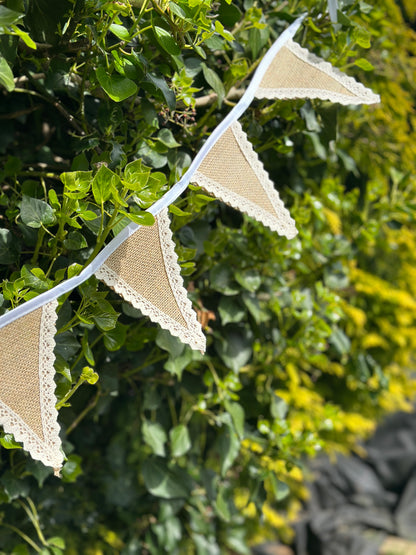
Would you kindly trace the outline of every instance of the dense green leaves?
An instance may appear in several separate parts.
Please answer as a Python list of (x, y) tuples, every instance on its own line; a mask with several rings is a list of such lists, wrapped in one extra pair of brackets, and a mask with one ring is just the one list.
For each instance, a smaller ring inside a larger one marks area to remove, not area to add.
[[(384, 410), (405, 409), (416, 387), (407, 372), (414, 367), (415, 332), (414, 139), (413, 86), (415, 34), (403, 24), (398, 6), (388, 0), (373, 6), (359, 2), (324, 3), (304, 0), (301, 11), (309, 14), (295, 40), (382, 94), (383, 107), (342, 107), (317, 100), (255, 101), (239, 120), (297, 223), (299, 235), (290, 242), (207, 195), (193, 185), (169, 208), (176, 249), (188, 293), (207, 337), (207, 354), (194, 351), (144, 316), (94, 277), (59, 300), (55, 356), (57, 409), (66, 459), (59, 487), (52, 470), (31, 459), (10, 434), (1, 434), (0, 494), (3, 510), (0, 550), (5, 553), (173, 553), (249, 553), (250, 542), (277, 536), (290, 542), (288, 515), (294, 517), (304, 494), (302, 468), (307, 457), (324, 451), (349, 450), (370, 428)], [(269, 44), (300, 14), (297, 2), (179, 0), (172, 2), (6, 1), (0, 7), (0, 268), (1, 280), (0, 309), (2, 313), (77, 274), (130, 222), (151, 226), (155, 220), (147, 210), (182, 176), (208, 136), (238, 100)]]
[(191, 484), (190, 480), (187, 474), (177, 466), (169, 465), (157, 458), (148, 458), (144, 463), (142, 469), (142, 474), (144, 483), (147, 489), (152, 495), (165, 499), (187, 498), (190, 492)]
[(20, 211), (20, 216), (23, 223), (32, 228), (39, 228), (43, 226), (47, 226), (53, 224), (55, 220), (54, 211), (46, 202), (35, 198), (31, 198), (23, 194)]
[(131, 79), (117, 74), (108, 74), (103, 66), (96, 69), (97, 78), (101, 86), (111, 99), (117, 102), (121, 102), (124, 100), (137, 93), (137, 85)]
[(7, 91), (11, 92), (15, 87), (13, 74), (5, 58), (0, 55), (0, 84), (4, 86), (7, 90)]
[(181, 50), (170, 33), (166, 30), (160, 27), (156, 26), (153, 28), (156, 36), (157, 40), (164, 50), (166, 50), (169, 54), (174, 55), (179, 55), (181, 52)]

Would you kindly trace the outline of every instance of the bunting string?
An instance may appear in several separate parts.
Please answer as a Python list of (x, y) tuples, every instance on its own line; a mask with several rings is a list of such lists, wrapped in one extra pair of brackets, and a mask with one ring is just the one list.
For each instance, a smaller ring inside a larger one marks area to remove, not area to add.
[[(303, 20), (303, 15), (283, 32), (264, 56), (242, 98), (207, 139), (183, 177), (160, 199), (147, 210), (155, 216), (155, 225), (146, 227), (131, 223), (114, 238), (82, 272), (10, 311), (0, 317), (0, 424), (19, 441), (32, 456), (59, 472), (63, 459), (57, 419), (54, 376), (54, 344), (57, 298), (75, 288), (94, 275), (153, 321), (194, 349), (205, 351), (205, 338), (184, 286), (174, 246), (167, 208), (182, 194), (191, 182), (197, 183), (209, 193), (290, 239), (297, 234), (295, 224), (241, 126), (238, 120), (255, 98), (279, 99), (318, 98), (344, 104), (372, 104), (381, 100), (373, 92), (292, 41)], [(19, 344), (19, 357), (15, 356), (15, 346)]]

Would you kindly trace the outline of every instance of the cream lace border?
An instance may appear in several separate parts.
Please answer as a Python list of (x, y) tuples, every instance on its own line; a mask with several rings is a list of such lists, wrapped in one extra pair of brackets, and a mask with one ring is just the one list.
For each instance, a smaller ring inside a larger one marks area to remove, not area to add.
[(243, 154), (256, 175), (264, 191), (268, 197), (277, 214), (273, 214), (255, 203), (223, 186), (219, 183), (197, 170), (194, 175), (193, 180), (213, 195), (234, 208), (244, 212), (258, 221), (266, 225), (272, 230), (290, 239), (294, 237), (297, 233), (295, 222), (291, 217), (280, 198), (278, 193), (263, 166), (258, 156), (243, 130), (239, 121), (233, 123), (230, 127), (240, 147)]
[(166, 207), (156, 217), (165, 267), (173, 295), (188, 327), (182, 325), (153, 304), (134, 289), (115, 272), (104, 263), (95, 274), (97, 278), (103, 281), (121, 296), (153, 321), (158, 323), (183, 342), (189, 345), (194, 349), (205, 352), (206, 340), (186, 292), (180, 270), (170, 227), (170, 221)]
[(339, 69), (305, 49), (291, 39), (284, 44), (294, 55), (304, 62), (314, 67), (334, 79), (355, 96), (352, 96), (323, 89), (307, 88), (270, 88), (258, 87), (256, 94), (257, 98), (277, 99), (316, 98), (340, 103), (344, 105), (375, 104), (380, 102), (380, 97), (353, 78), (340, 71)]
[(59, 473), (63, 460), (63, 454), (61, 450), (61, 441), (59, 435), (60, 429), (57, 419), (58, 413), (55, 407), (56, 402), (54, 378), (55, 374), (54, 363), (55, 357), (53, 352), (55, 345), (54, 337), (56, 330), (55, 325), (57, 316), (56, 308), (59, 303), (55, 300), (43, 306), (42, 311), (40, 330), (39, 359), (39, 380), (41, 417), (44, 441), (30, 428), (26, 422), (7, 405), (0, 400), (0, 423), (7, 433), (12, 433), (17, 441), (22, 442), (24, 449), (30, 452), (32, 457), (55, 469), (55, 473)]

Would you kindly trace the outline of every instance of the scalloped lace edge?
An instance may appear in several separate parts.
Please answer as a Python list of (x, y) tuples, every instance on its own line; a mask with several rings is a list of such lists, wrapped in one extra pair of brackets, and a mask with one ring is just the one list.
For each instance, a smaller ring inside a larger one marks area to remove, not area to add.
[(291, 217), (289, 212), (285, 207), (280, 197), (257, 154), (254, 150), (252, 145), (248, 139), (239, 122), (234, 122), (230, 127), (247, 161), (255, 173), (263, 189), (277, 214), (274, 215), (255, 203), (244, 197), (234, 192), (197, 170), (194, 175), (192, 180), (219, 199), (228, 204), (234, 208), (244, 212), (255, 219), (279, 234), (285, 236), (289, 239), (293, 238), (298, 232), (295, 226), (295, 222)]
[(104, 263), (95, 273), (96, 277), (102, 281), (153, 321), (158, 323), (165, 329), (195, 350), (206, 351), (206, 340), (186, 292), (180, 270), (170, 227), (170, 221), (167, 209), (163, 209), (156, 218), (166, 271), (173, 294), (179, 308), (188, 326), (187, 328), (182, 325), (154, 305), (134, 289), (115, 272)]
[(63, 463), (63, 454), (61, 450), (61, 441), (59, 436), (60, 428), (57, 420), (58, 412), (55, 407), (56, 402), (54, 378), (55, 374), (54, 363), (55, 359), (54, 352), (55, 342), (54, 338), (56, 330), (55, 325), (57, 316), (56, 309), (58, 302), (54, 300), (44, 306), (42, 310), (40, 329), (39, 356), (39, 376), (40, 398), (41, 417), (44, 439), (42, 440), (27, 424), (24, 420), (7, 405), (0, 400), (0, 422), (7, 433), (12, 433), (18, 442), (22, 442), (24, 447), (34, 459), (41, 461), (44, 465), (53, 467), (57, 474)]
[(297, 43), (290, 39), (284, 44), (295, 56), (329, 76), (333, 78), (345, 88), (355, 95), (355, 97), (322, 89), (310, 88), (293, 88), (289, 89), (279, 88), (274, 89), (270, 88), (259, 87), (256, 92), (256, 97), (261, 98), (274, 99), (317, 98), (340, 103), (344, 105), (375, 104), (380, 102), (380, 96), (350, 76), (342, 72), (336, 67), (302, 47)]

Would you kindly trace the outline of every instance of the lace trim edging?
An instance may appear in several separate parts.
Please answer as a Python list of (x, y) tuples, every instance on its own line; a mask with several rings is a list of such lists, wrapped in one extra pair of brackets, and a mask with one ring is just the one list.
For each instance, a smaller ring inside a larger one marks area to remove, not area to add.
[(332, 92), (322, 89), (313, 89), (291, 88), (292, 89), (276, 88), (277, 89), (259, 87), (256, 92), (256, 97), (258, 98), (287, 100), (304, 98), (325, 100), (338, 103), (344, 105), (358, 105), (376, 103), (376, 101), (372, 102), (363, 102), (362, 98), (345, 95), (341, 93)]
[(297, 43), (290, 39), (284, 44), (296, 57), (314, 67), (318, 70), (333, 78), (345, 88), (352, 93), (356, 97), (351, 97), (347, 95), (326, 90), (313, 88), (309, 89), (300, 88), (286, 89), (282, 88), (272, 89), (261, 87), (257, 89), (256, 96), (259, 98), (266, 98), (270, 99), (275, 98), (283, 99), (306, 98), (319, 98), (323, 100), (328, 100), (346, 105), (373, 104), (380, 102), (380, 96), (372, 92), (373, 91), (351, 77), (342, 72), (336, 67), (302, 47)]
[(258, 221), (267, 226), (273, 231), (290, 239), (298, 233), (294, 221), (285, 207), (278, 193), (264, 168), (262, 163), (243, 130), (239, 122), (234, 122), (230, 127), (237, 142), (244, 156), (255, 173), (263, 189), (277, 214), (274, 215), (260, 206), (246, 198), (232, 191), (199, 171), (196, 171), (193, 177), (193, 181), (197, 183), (216, 197), (236, 209), (244, 212)]
[(33, 459), (41, 461), (44, 465), (53, 467), (57, 473), (62, 466), (63, 457), (59, 435), (60, 428), (57, 419), (54, 375), (55, 375), (54, 363), (55, 357), (53, 353), (55, 344), (54, 340), (56, 316), (55, 310), (58, 303), (54, 300), (43, 307), (42, 312), (40, 328), (39, 361), (39, 376), (41, 417), (44, 436), (43, 440), (7, 405), (0, 400), (0, 422), (6, 432), (12, 433), (17, 441), (23, 443), (24, 449), (28, 451)]
[[(201, 326), (197, 319), (197, 316), (187, 295), (184, 285), (183, 279), (180, 273), (180, 268), (175, 250), (175, 245), (170, 227), (170, 220), (167, 207), (158, 214), (157, 218), (160, 239), (163, 253), (163, 257), (165, 268), (171, 288), (178, 306), (187, 324), (188, 328), (198, 339), (198, 349), (205, 351), (206, 347), (206, 339), (202, 331)], [(200, 342), (203, 342), (203, 348), (201, 348)]]
[(104, 263), (95, 273), (96, 277), (105, 283), (123, 298), (141, 311), (144, 315), (148, 316), (151, 320), (160, 324), (162, 328), (166, 329), (173, 335), (177, 337), (183, 342), (191, 346), (191, 348), (205, 352), (206, 344), (206, 339), (202, 332), (196, 319), (196, 315), (192, 312), (194, 319), (197, 325), (188, 329), (184, 327), (179, 323), (159, 309), (148, 300), (135, 290), (116, 273)]

